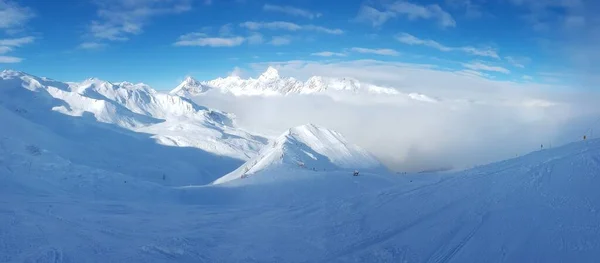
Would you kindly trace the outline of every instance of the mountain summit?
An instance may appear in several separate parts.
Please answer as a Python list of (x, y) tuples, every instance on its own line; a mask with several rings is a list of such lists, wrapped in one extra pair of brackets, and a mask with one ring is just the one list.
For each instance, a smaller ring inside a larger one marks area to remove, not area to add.
[(260, 75), (259, 80), (274, 80), (280, 78), (279, 73), (276, 69), (270, 66), (269, 66), (265, 72)]
[(355, 145), (349, 144), (343, 136), (338, 132), (311, 124), (307, 124), (292, 128), (287, 131), (270, 144), (261, 150), (258, 156), (250, 160), (234, 171), (216, 180), (213, 184), (218, 184), (258, 174), (262, 172), (285, 169), (299, 169), (317, 171), (354, 170), (354, 169), (369, 170), (380, 170), (385, 169), (378, 160), (365, 150)]
[(169, 93), (172, 95), (186, 96), (189, 95), (194, 96), (205, 92), (209, 90), (209, 87), (206, 86), (201, 82), (197, 80), (190, 76), (189, 76), (187, 77), (186, 77), (182, 83), (181, 83), (174, 89)]

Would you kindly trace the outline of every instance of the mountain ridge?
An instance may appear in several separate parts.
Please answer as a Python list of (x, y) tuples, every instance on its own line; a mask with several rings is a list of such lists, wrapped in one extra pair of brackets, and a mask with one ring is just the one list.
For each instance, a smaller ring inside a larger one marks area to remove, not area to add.
[(267, 146), (263, 148), (259, 154), (234, 171), (216, 180), (213, 184), (220, 184), (258, 174), (263, 172), (281, 169), (299, 169), (317, 171), (350, 171), (356, 169), (374, 171), (382, 171), (387, 170), (376, 158), (365, 150), (355, 145), (351, 144), (338, 132), (309, 123), (303, 125), (290, 128)]
[(244, 79), (236, 75), (205, 81), (199, 81), (189, 77), (170, 92), (171, 95), (188, 96), (198, 96), (211, 90), (215, 90), (225, 93), (229, 93), (238, 96), (285, 96), (295, 94), (320, 94), (341, 93), (380, 95), (405, 96), (409, 99), (424, 102), (437, 102), (437, 99), (421, 94), (415, 93), (405, 94), (393, 88), (379, 86), (368, 83), (362, 82), (356, 79), (347, 77), (338, 78), (319, 76), (313, 76), (304, 81), (299, 80), (292, 77), (281, 77), (278, 71), (273, 67), (269, 66), (265, 71), (256, 78), (250, 78)]

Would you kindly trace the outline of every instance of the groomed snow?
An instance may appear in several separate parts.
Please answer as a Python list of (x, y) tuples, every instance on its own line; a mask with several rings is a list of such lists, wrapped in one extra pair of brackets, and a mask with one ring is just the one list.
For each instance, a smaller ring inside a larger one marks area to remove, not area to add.
[(18, 152), (9, 147), (22, 147), (11, 142), (2, 144), (2, 149), (10, 149), (10, 153), (2, 152), (0, 172), (0, 262), (365, 262), (595, 262), (600, 255), (599, 211), (600, 193), (596, 188), (600, 183), (600, 141), (583, 142), (543, 151), (459, 173), (439, 175), (431, 174), (384, 176), (367, 173), (354, 177), (345, 172), (318, 172), (295, 170), (292, 174), (280, 174), (295, 180), (265, 180), (259, 176), (247, 178), (252, 184), (171, 188), (132, 179), (128, 176), (93, 170), (51, 158), (51, 153), (31, 154), (25, 150)]

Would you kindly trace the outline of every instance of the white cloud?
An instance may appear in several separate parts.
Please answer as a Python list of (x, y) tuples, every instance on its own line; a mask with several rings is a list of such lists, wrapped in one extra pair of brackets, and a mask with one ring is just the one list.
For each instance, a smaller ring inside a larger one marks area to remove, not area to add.
[[(20, 47), (24, 45), (32, 43), (35, 39), (34, 37), (20, 37), (22, 38), (0, 39), (0, 54), (5, 54), (9, 53), (13, 51), (15, 47)], [(0, 56), (0, 63), (18, 63), (22, 61), (23, 59), (18, 57), (10, 56)]]
[(464, 67), (472, 70), (481, 71), (497, 72), (500, 73), (509, 74), (510, 70), (507, 69), (499, 66), (492, 66), (485, 64), (481, 62), (472, 62), (470, 63), (464, 63), (462, 64)]
[(324, 51), (322, 52), (318, 52), (310, 54), (313, 56), (330, 57), (336, 57), (334, 56), (343, 57), (347, 55), (344, 53), (332, 52), (328, 51)]
[(250, 21), (246, 22), (240, 23), (240, 27), (246, 28), (250, 30), (257, 30), (264, 29), (277, 30), (298, 31), (302, 30), (319, 32), (338, 35), (344, 33), (344, 31), (340, 29), (332, 29), (320, 26), (312, 25), (299, 25), (294, 23), (282, 21), (266, 22), (257, 22)]
[(267, 4), (263, 5), (263, 10), (268, 11), (279, 12), (294, 16), (298, 16), (307, 18), (312, 19), (317, 18), (322, 16), (322, 14), (317, 12), (313, 12), (308, 10), (298, 8), (290, 6), (282, 6)]
[[(395, 88), (407, 96), (376, 96), (354, 95), (258, 97), (234, 97), (218, 92), (210, 93), (199, 98), (202, 105), (221, 109), (236, 114), (238, 122), (242, 127), (275, 136), (293, 126), (311, 122), (339, 131), (350, 141), (369, 150), (389, 166), (400, 171), (415, 171), (445, 167), (464, 168), (526, 153), (538, 149), (540, 143), (557, 145), (573, 140), (579, 140), (579, 135), (573, 135), (572, 130), (583, 126), (571, 121), (587, 114), (597, 116), (600, 110), (596, 105), (600, 96), (575, 93), (553, 92), (554, 87), (540, 84), (490, 80), (475, 74), (470, 75), (433, 68), (429, 65), (424, 65), (368, 60), (334, 62), (328, 61), (293, 61), (254, 63), (252, 68), (262, 72), (268, 65), (277, 66), (280, 75), (305, 80), (314, 75), (329, 77), (348, 77), (382, 86)], [(436, 99), (437, 103), (426, 103), (410, 98), (409, 94), (419, 94)]]
[(306, 30), (320, 32), (329, 34), (340, 35), (344, 33), (344, 31), (340, 29), (332, 29), (320, 26), (310, 25), (306, 25), (302, 28)]
[(399, 54), (398, 52), (392, 49), (374, 49), (366, 48), (354, 47), (350, 49), (351, 51), (359, 53), (374, 54), (388, 56), (398, 56)]
[(420, 19), (429, 20), (436, 20), (441, 27), (456, 27), (456, 22), (452, 16), (452, 15), (445, 11), (438, 4), (422, 5), (413, 3), (401, 0), (384, 5), (384, 10), (382, 11), (366, 5), (360, 8), (356, 19), (359, 21), (363, 21), (371, 23), (372, 25), (376, 27), (380, 26), (390, 19), (397, 17), (405, 17), (410, 20), (416, 20)]
[(162, 15), (177, 14), (191, 10), (191, 2), (188, 0), (171, 0), (167, 1), (131, 0), (124, 1), (116, 0), (95, 0), (92, 2), (98, 6), (97, 14), (98, 19), (91, 22), (89, 29), (90, 36), (97, 39), (116, 41), (122, 41), (127, 40), (132, 35), (140, 34), (143, 30), (143, 27), (148, 23), (151, 18)]
[(251, 33), (247, 38), (248, 43), (251, 44), (259, 44), (263, 43), (264, 40), (262, 35), (258, 33)]
[(447, 5), (456, 9), (464, 9), (465, 15), (468, 18), (478, 18), (482, 16), (483, 14), (482, 8), (477, 4), (470, 0), (447, 0), (445, 1)]
[(433, 40), (427, 39), (421, 39), (410, 34), (406, 33), (402, 33), (395, 37), (399, 42), (410, 45), (421, 45), (437, 49), (441, 51), (447, 52), (452, 51), (459, 51), (473, 55), (486, 57), (499, 58), (499, 56), (496, 51), (490, 48), (482, 49), (469, 46), (455, 47), (450, 47), (442, 44)]
[(29, 20), (35, 16), (33, 12), (30, 8), (21, 6), (15, 2), (6, 0), (0, 0), (0, 28), (5, 30), (9, 29), (13, 29), (23, 27)]
[(361, 6), (361, 7), (357, 16), (357, 21), (363, 21), (368, 22), (372, 24), (372, 26), (377, 27), (382, 25), (390, 19), (396, 17), (396, 13), (389, 11), (380, 11), (372, 7), (368, 6)]
[(279, 29), (291, 31), (296, 31), (301, 29), (301, 26), (298, 25), (290, 22), (279, 21), (271, 22), (257, 22), (247, 21), (249, 22), (244, 22), (240, 24), (240, 26), (251, 30), (259, 30), (264, 28), (265, 29), (277, 30)]
[(525, 64), (529, 63), (531, 60), (530, 58), (524, 57), (516, 57), (508, 56), (504, 58), (506, 61), (515, 67), (521, 68), (525, 68)]
[(81, 43), (79, 46), (80, 49), (100, 49), (106, 46), (107, 45), (103, 43), (93, 42), (83, 42), (85, 43)]
[(25, 37), (8, 39), (0, 39), (0, 46), (6, 46), (17, 47), (34, 42), (35, 38), (30, 36), (29, 37)]
[(291, 43), (291, 38), (288, 36), (274, 36), (269, 43), (270, 44), (276, 46), (287, 45)]
[(229, 23), (224, 25), (219, 28), (219, 35), (222, 36), (232, 36), (233, 34), (233, 24)]
[(430, 47), (437, 49), (441, 51), (451, 51), (454, 49), (441, 44), (435, 41), (431, 40), (424, 40), (416, 37), (407, 33), (401, 33), (400, 35), (396, 36), (396, 38), (399, 42), (410, 45), (422, 45)]
[[(17, 32), (22, 32), (23, 29), (28, 21), (35, 16), (34, 12), (29, 8), (18, 4), (17, 2), (9, 0), (0, 0), (0, 30), (3, 30), (9, 34), (13, 34)], [(29, 36), (27, 37), (4, 39), (0, 39), (0, 55), (12, 52), (16, 48), (33, 42), (36, 38)], [(0, 56), (0, 63), (18, 63), (22, 61), (22, 58), (11, 56), (4, 56)]]
[(0, 46), (0, 54), (4, 54), (9, 52), (13, 50), (11, 47), (5, 46)]
[(0, 63), (18, 63), (22, 61), (22, 58), (10, 56), (0, 56)]
[(211, 37), (201, 36), (191, 37), (184, 35), (178, 41), (173, 44), (176, 46), (197, 46), (220, 47), (229, 47), (238, 46), (242, 44), (246, 39), (242, 37)]
[(436, 4), (426, 5), (421, 5), (412, 3), (405, 1), (398, 1), (387, 6), (388, 10), (393, 12), (401, 16), (406, 16), (409, 20), (426, 19), (430, 19), (437, 20), (441, 27), (455, 27), (456, 23), (452, 16), (438, 5)]

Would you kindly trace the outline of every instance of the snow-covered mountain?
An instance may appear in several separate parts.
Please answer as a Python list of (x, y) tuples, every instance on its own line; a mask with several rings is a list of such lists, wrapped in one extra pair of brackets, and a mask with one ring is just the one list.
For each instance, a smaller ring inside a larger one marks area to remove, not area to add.
[(173, 94), (178, 95), (184, 97), (191, 96), (195, 96), (205, 92), (209, 90), (210, 88), (203, 83), (189, 76), (185, 78), (183, 82), (171, 91), (170, 94)]
[[(5, 70), (0, 73), (0, 106), (17, 115), (14, 119), (21, 119), (2, 129), (0, 136), (34, 142), (41, 148), (48, 148), (68, 159), (77, 159), (93, 167), (116, 169), (120, 172), (139, 174), (161, 174), (158, 170), (178, 172), (181, 180), (176, 183), (200, 183), (212, 180), (234, 169), (257, 154), (267, 142), (265, 138), (253, 135), (236, 126), (233, 115), (197, 105), (189, 99), (158, 92), (144, 84), (134, 84), (126, 82), (114, 83), (93, 78), (80, 82), (61, 82), (16, 71)], [(38, 134), (24, 133), (26, 126), (45, 132)], [(176, 151), (181, 151), (180, 157), (172, 154)]]
[(258, 155), (234, 171), (218, 179), (214, 183), (219, 184), (253, 175), (263, 171), (275, 169), (298, 169), (318, 171), (355, 170), (353, 169), (376, 171), (384, 171), (383, 165), (373, 156), (363, 149), (355, 145), (350, 144), (346, 140), (340, 133), (312, 124), (308, 124), (289, 129), (261, 151)]
[(245, 95), (250, 96), (260, 95), (267, 96), (299, 94), (316, 94), (332, 92), (339, 92), (381, 95), (402, 95), (404, 94), (395, 89), (387, 87), (382, 87), (371, 84), (361, 82), (352, 78), (335, 78), (316, 76), (311, 77), (305, 82), (289, 77), (281, 77), (276, 69), (272, 67), (268, 67), (265, 72), (255, 79), (253, 78), (243, 79), (238, 76), (230, 76), (202, 82), (188, 78), (169, 93), (184, 96), (196, 96), (209, 90), (214, 89), (239, 96)]

